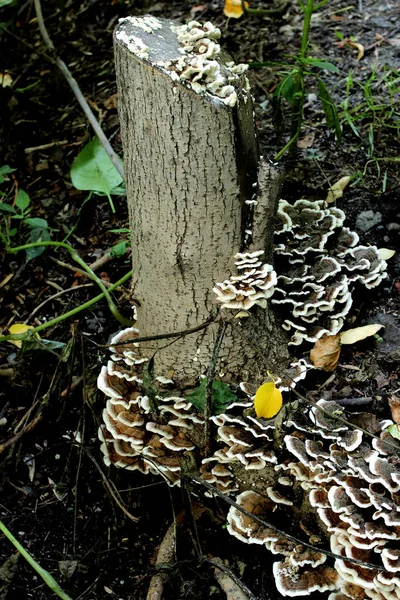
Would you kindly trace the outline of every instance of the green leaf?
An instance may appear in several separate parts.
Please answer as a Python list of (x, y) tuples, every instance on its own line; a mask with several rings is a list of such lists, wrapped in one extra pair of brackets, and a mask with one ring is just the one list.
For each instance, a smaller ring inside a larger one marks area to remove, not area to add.
[(0, 8), (2, 8), (6, 6), (15, 4), (16, 2), (16, 0), (0, 0)]
[(319, 94), (318, 96), (321, 101), (322, 105), (325, 115), (328, 127), (334, 129), (337, 138), (340, 143), (342, 138), (342, 134), (335, 104), (331, 96), (324, 83), (321, 79), (318, 79), (318, 86)]
[(98, 139), (99, 138), (95, 138), (85, 146), (74, 162), (71, 168), (71, 177), (73, 185), (80, 190), (86, 190), (103, 193), (108, 197), (112, 212), (116, 212), (111, 199), (111, 194), (114, 189), (122, 183), (123, 179), (114, 166)]
[(392, 437), (400, 440), (400, 424), (391, 424), (387, 429), (387, 430)]
[(339, 70), (334, 64), (327, 61), (324, 61), (316, 59), (308, 58), (307, 60), (307, 64), (316, 67), (320, 69), (328, 70), (339, 74)]
[[(2, 165), (4, 166), (0, 167), (0, 183), (3, 183), (5, 179), (4, 175), (6, 175), (15, 171), (16, 169), (11, 168), (7, 165)], [(0, 0), (0, 7), (2, 6), (1, 3), (2, 0)]]
[(117, 258), (125, 255), (127, 251), (128, 245), (129, 247), (129, 242), (125, 240), (120, 242), (116, 244), (111, 248), (110, 255), (113, 257)]
[[(33, 243), (43, 241), (50, 241), (50, 234), (47, 227), (34, 227), (31, 231), (28, 239), (28, 243)], [(25, 250), (27, 262), (28, 262), (37, 257), (41, 255), (45, 251), (46, 247), (38, 247), (36, 248), (30, 248)]]
[(30, 199), (27, 193), (20, 189), (16, 197), (15, 202), (16, 206), (20, 209), (21, 212), (25, 212), (25, 210), (29, 207), (30, 203)]
[(51, 340), (43, 339), (39, 339), (34, 336), (29, 336), (22, 341), (21, 352), (23, 354), (28, 354), (33, 352), (42, 351), (54, 352), (55, 350), (64, 348), (67, 345), (64, 343)]
[(25, 218), (24, 221), (25, 224), (32, 228), (48, 228), (48, 225), (46, 220), (41, 218)]
[(16, 212), (13, 206), (11, 206), (5, 203), (0, 203), (0, 211), (10, 213), (15, 214)]
[[(212, 391), (211, 395), (212, 401), (212, 414), (219, 414), (224, 412), (229, 404), (239, 399), (234, 395), (228, 385), (222, 382), (214, 380), (212, 384)], [(207, 379), (205, 377), (199, 387), (186, 397), (192, 404), (201, 411), (204, 412), (205, 404), (205, 398)]]
[(296, 87), (297, 89), (295, 78), (290, 74), (283, 80), (276, 90), (275, 93), (276, 96), (283, 96), (287, 100), (292, 103), (296, 92)]

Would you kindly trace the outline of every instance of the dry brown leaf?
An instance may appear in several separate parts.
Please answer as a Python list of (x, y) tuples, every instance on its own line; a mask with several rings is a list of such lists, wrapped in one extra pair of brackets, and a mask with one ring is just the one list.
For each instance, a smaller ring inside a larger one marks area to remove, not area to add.
[(333, 335), (331, 336), (324, 336), (317, 341), (310, 353), (310, 360), (315, 367), (324, 371), (333, 371), (336, 369), (340, 354), (340, 335)]
[(301, 149), (306, 149), (311, 147), (314, 143), (315, 138), (315, 134), (314, 132), (310, 132), (303, 137), (299, 140), (297, 142), (297, 147)]
[(388, 400), (392, 418), (393, 420), (396, 424), (400, 424), (400, 398), (394, 395), (392, 395)]
[(344, 176), (334, 184), (330, 188), (327, 195), (326, 202), (328, 204), (332, 203), (343, 196), (343, 191), (346, 187), (350, 181), (350, 176)]
[(372, 324), (368, 325), (343, 331), (339, 334), (340, 336), (340, 341), (342, 345), (347, 344), (353, 344), (366, 338), (374, 335), (384, 326), (380, 324)]

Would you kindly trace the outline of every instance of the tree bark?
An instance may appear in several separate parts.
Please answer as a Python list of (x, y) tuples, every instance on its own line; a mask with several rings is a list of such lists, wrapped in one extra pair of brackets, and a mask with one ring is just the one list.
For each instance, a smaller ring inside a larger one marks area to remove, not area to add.
[[(180, 24), (158, 18), (161, 27), (149, 32), (128, 20), (120, 23), (114, 36), (119, 105), (131, 233), (134, 277), (132, 284), (133, 296), (137, 304), (140, 337), (190, 329), (206, 321), (218, 305), (212, 287), (235, 273), (234, 255), (238, 252), (266, 251), (262, 262), (272, 262), (273, 219), (278, 198), (280, 177), (277, 171), (266, 163), (260, 163), (254, 124), (251, 96), (242, 89), (245, 83), (243, 78), (238, 82), (238, 102), (232, 108), (213, 96), (196, 93), (166, 73), (165, 61), (177, 61), (183, 56), (174, 28)], [(266, 377), (266, 371), (278, 372), (287, 365), (286, 341), (276, 325), (270, 308), (252, 307), (250, 319), (233, 319), (235, 311), (221, 309), (219, 317), (231, 319), (220, 352), (217, 374), (224, 373), (227, 380), (259, 382)], [(214, 323), (202, 331), (179, 338), (172, 344), (167, 341), (142, 343), (141, 348), (150, 357), (156, 350), (155, 373), (171, 377), (181, 386), (191, 386), (207, 371), (215, 342), (217, 327)], [(224, 52), (217, 58), (223, 67), (230, 60)], [(136, 50), (128, 40), (134, 39), (139, 49), (145, 47), (145, 52)], [(256, 197), (257, 204), (245, 203)]]

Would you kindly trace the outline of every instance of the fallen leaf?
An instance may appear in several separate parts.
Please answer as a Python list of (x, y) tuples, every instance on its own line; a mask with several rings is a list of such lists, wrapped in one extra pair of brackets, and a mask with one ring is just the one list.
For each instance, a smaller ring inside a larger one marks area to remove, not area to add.
[[(35, 327), (20, 323), (16, 323), (10, 326), (9, 330), (10, 334), (21, 334), (26, 332), (26, 331), (34, 329), (34, 328)], [(19, 348), (23, 347), (22, 346), (22, 340), (8, 340), (9, 342)]]
[[(231, 18), (240, 18), (244, 13), (241, 0), (225, 0), (224, 10), (223, 11), (226, 17)], [(247, 9), (249, 5), (248, 2), (244, 2), (244, 5)]]
[(347, 45), (354, 49), (358, 50), (357, 59), (359, 61), (363, 58), (364, 54), (364, 50), (365, 50), (363, 45), (355, 42), (350, 39), (347, 39), (346, 41)]
[(59, 569), (61, 573), (65, 579), (71, 579), (78, 565), (78, 561), (74, 560), (62, 560), (64, 561), (59, 561), (58, 566), (59, 564)]
[(343, 196), (343, 191), (347, 186), (351, 178), (348, 176), (344, 176), (334, 184), (330, 188), (327, 195), (326, 202), (328, 204), (332, 203)]
[(393, 438), (398, 439), (400, 440), (400, 425), (398, 424), (393, 424), (388, 427), (387, 430)]
[(391, 258), (395, 255), (396, 251), (394, 250), (389, 249), (385, 248), (379, 248), (378, 251), (378, 255), (379, 259), (383, 260), (387, 260)]
[(297, 147), (301, 149), (306, 149), (312, 147), (313, 144), (315, 139), (315, 134), (316, 133), (312, 132), (307, 134), (299, 140), (297, 142)]
[(400, 399), (396, 396), (392, 395), (388, 400), (392, 418), (393, 420), (396, 424), (400, 424)]
[(250, 313), (248, 311), (242, 310), (236, 314), (234, 318), (245, 318), (250, 317)]
[(340, 341), (342, 345), (347, 344), (353, 344), (366, 338), (376, 334), (380, 329), (385, 326), (379, 324), (372, 324), (364, 326), (340, 332)]
[(340, 346), (340, 335), (335, 335), (329, 336), (325, 335), (316, 342), (310, 353), (310, 360), (315, 367), (324, 371), (333, 371), (336, 369), (341, 351)]
[(282, 394), (279, 389), (277, 389), (274, 382), (267, 382), (260, 386), (256, 392), (254, 400), (254, 405), (257, 417), (258, 418), (264, 418), (269, 419), (275, 416), (280, 410), (282, 406)]
[(8, 73), (0, 73), (0, 83), (1, 87), (5, 88), (11, 86), (13, 82), (11, 75)]

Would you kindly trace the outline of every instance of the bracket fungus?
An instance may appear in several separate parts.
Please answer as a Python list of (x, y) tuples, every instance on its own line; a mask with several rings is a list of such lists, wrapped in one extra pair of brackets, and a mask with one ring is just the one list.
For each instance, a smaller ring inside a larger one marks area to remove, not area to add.
[[(275, 555), (284, 555), (273, 567), (277, 589), (284, 596), (305, 596), (319, 592), (332, 592), (328, 600), (400, 600), (400, 443), (388, 434), (389, 420), (381, 421), (367, 413), (353, 413), (342, 420), (343, 408), (332, 401), (320, 400), (307, 411), (295, 407), (286, 421), (282, 447), (278, 447), (274, 422), (255, 418), (250, 384), (240, 384), (245, 397), (228, 405), (224, 413), (211, 416), (210, 420), (216, 429), (213, 452), (201, 460), (200, 477), (224, 495), (234, 495), (236, 504), (228, 512), (228, 532), (242, 541), (262, 545)], [(202, 452), (204, 417), (187, 399), (165, 393), (151, 400), (144, 392), (143, 373), (145, 362), (135, 341), (139, 332), (132, 327), (116, 335), (111, 342), (112, 360), (102, 370), (97, 384), (107, 398), (100, 435), (105, 463), (144, 473), (159, 473), (171, 485), (180, 485), (183, 454), (196, 448)], [(293, 538), (275, 525), (292, 522), (295, 515), (301, 520)], [(302, 377), (307, 365), (300, 362), (291, 367)], [(253, 520), (250, 515), (258, 516), (263, 522)]]
[(261, 258), (265, 251), (261, 250), (249, 253), (237, 253), (235, 256), (235, 263), (238, 273), (237, 275), (231, 275), (230, 278), (221, 283), (217, 283), (213, 289), (218, 301), (222, 303), (222, 308), (241, 310), (246, 311), (251, 309), (255, 304), (265, 308), (267, 304), (267, 299), (273, 295), (277, 279), (276, 273), (271, 265), (262, 262)]
[(352, 305), (352, 293), (355, 283), (359, 282), (368, 289), (378, 286), (386, 276), (386, 262), (380, 258), (378, 249), (374, 246), (357, 245), (359, 241), (358, 235), (344, 226), (345, 212), (335, 207), (329, 206), (323, 201), (298, 200), (292, 205), (285, 200), (281, 200), (277, 214), (277, 227), (275, 233), (275, 261), (278, 273), (278, 282), (272, 302), (276, 305), (287, 305), (290, 315), (284, 319), (283, 328), (294, 333), (289, 344), (298, 345), (304, 341), (315, 342), (324, 335), (332, 335), (339, 332)]

